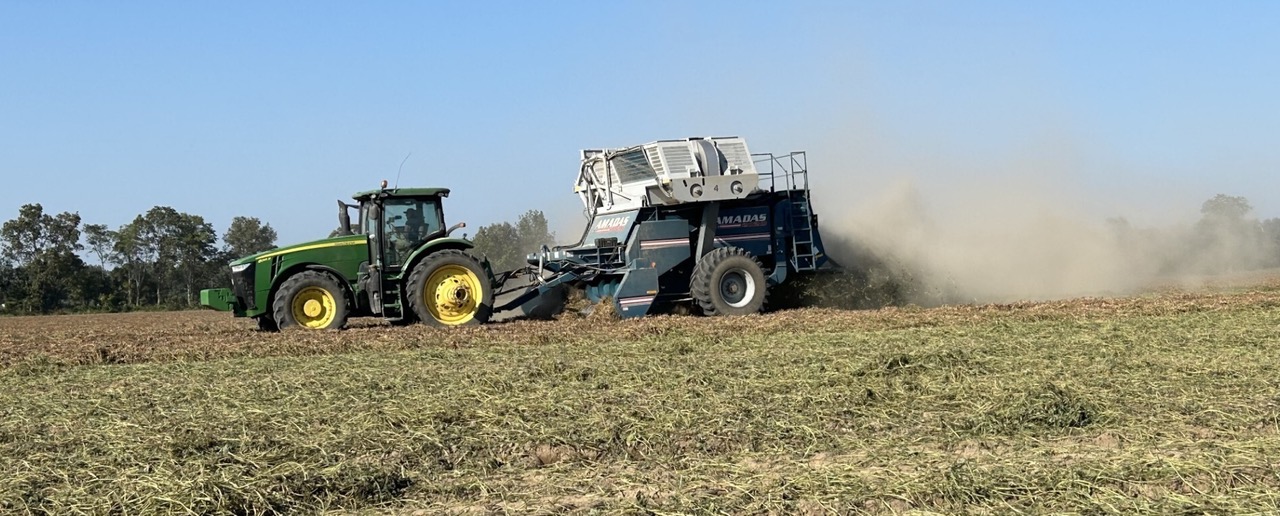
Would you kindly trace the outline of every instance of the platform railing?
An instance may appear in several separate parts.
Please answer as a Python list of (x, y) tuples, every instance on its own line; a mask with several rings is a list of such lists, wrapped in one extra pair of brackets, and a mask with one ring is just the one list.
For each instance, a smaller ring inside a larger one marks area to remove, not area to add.
[(752, 154), (753, 162), (760, 177), (762, 186), (767, 183), (771, 192), (776, 192), (782, 190), (786, 191), (795, 190), (809, 191), (807, 172), (807, 156), (805, 151), (795, 151), (786, 154), (760, 153)]

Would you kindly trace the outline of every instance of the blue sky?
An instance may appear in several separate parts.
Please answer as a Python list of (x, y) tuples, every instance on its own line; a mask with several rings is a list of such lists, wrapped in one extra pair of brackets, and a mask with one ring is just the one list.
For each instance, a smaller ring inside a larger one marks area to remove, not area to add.
[(808, 150), (821, 210), (838, 211), (873, 197), (879, 188), (905, 178), (942, 205), (964, 185), (980, 184), (1000, 195), (999, 184), (1028, 181), (1077, 200), (1091, 217), (1125, 216), (1140, 221), (1185, 220), (1216, 192), (1247, 196), (1261, 218), (1280, 217), (1280, 6), (1273, 2), (404, 2), (0, 2), (0, 219), (12, 218), (23, 203), (39, 202), (52, 211), (78, 211), (86, 221), (117, 226), (158, 204), (201, 215), (223, 231), (234, 215), (257, 216), (278, 228), (281, 244), (323, 236), (336, 225), (334, 200), (392, 179), (406, 154), (401, 186), (450, 186), (447, 218), (475, 225), (513, 219), (528, 208), (545, 210), (561, 235), (575, 236), (582, 223), (572, 188), (579, 148), (624, 146), (658, 139), (728, 134), (746, 136), (754, 151)]

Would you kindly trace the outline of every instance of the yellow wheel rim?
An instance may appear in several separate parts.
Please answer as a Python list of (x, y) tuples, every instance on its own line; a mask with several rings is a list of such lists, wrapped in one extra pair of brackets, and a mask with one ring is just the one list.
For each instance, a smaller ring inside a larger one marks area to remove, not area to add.
[(428, 278), (422, 293), (427, 309), (436, 320), (447, 325), (459, 325), (471, 321), (480, 307), (482, 288), (479, 277), (468, 268), (458, 265), (444, 265), (432, 272)]
[(292, 314), (294, 319), (300, 326), (310, 329), (322, 329), (328, 327), (334, 320), (337, 310), (336, 299), (330, 292), (323, 288), (315, 286), (311, 286), (303, 289), (294, 296), (292, 302)]

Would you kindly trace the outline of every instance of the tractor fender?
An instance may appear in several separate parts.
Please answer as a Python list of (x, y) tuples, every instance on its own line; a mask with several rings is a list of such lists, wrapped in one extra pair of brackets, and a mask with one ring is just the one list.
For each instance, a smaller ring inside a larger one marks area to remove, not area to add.
[(427, 256), (438, 251), (451, 249), (464, 251), (475, 247), (474, 243), (468, 239), (443, 237), (428, 241), (413, 252), (405, 262), (405, 264), (400, 273), (399, 279), (407, 278), (408, 276), (421, 260)]
[(342, 273), (330, 267), (315, 263), (300, 263), (293, 265), (276, 275), (272, 283), (267, 299), (268, 306), (274, 302), (274, 298), (277, 293), (280, 286), (290, 277), (304, 270), (313, 270), (327, 273), (337, 280), (342, 287), (345, 295), (349, 304), (355, 306), (356, 302), (355, 292), (350, 283)]

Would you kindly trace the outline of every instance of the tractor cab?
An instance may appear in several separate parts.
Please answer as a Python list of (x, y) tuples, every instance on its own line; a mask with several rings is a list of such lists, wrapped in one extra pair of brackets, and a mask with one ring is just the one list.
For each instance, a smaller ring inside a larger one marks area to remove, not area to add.
[[(442, 188), (414, 188), (410, 189), (383, 189), (358, 193), (354, 197), (359, 203), (360, 220), (355, 230), (369, 238), (370, 264), (379, 266), (384, 273), (401, 271), (407, 263), (413, 252), (429, 241), (444, 237), (449, 233), (466, 224), (459, 224), (446, 230), (441, 199), (448, 196), (449, 190)], [(345, 208), (340, 214), (341, 229), (348, 234), (353, 231), (345, 215)]]

